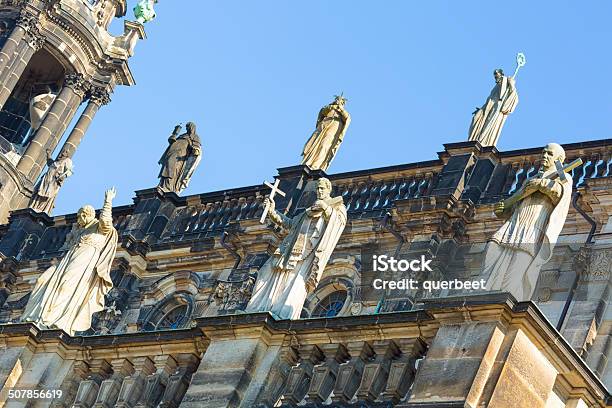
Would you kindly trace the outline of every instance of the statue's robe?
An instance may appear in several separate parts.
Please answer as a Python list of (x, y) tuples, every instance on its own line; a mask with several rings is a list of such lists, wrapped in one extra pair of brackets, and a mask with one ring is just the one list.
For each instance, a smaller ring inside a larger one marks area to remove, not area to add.
[[(533, 193), (517, 203), (512, 209), (512, 215), (494, 235), (487, 244), (482, 276), (487, 277), (486, 290), (497, 290), (509, 292), (519, 301), (526, 301), (531, 299), (536, 286), (541, 266), (548, 262), (552, 255), (555, 244), (562, 229), (569, 209), (572, 191), (572, 178), (567, 174), (567, 179), (564, 183), (556, 179), (554, 188), (559, 195), (559, 200), (555, 203), (546, 195), (538, 191)], [(538, 173), (535, 178), (542, 178), (544, 173)]]
[(50, 267), (38, 278), (22, 316), (22, 321), (31, 321), (48, 328), (60, 328), (72, 336), (77, 331), (88, 330), (91, 326), (91, 315), (104, 309), (104, 298), (113, 286), (110, 275), (111, 265), (114, 258), (118, 240), (117, 233), (112, 223), (111, 209), (105, 207), (99, 219), (84, 228), (78, 227), (69, 234), (66, 245), (70, 247), (58, 264)]
[(515, 85), (515, 79), (511, 77), (503, 76), (501, 81), (495, 85), (490, 94), (483, 107), (474, 114), (469, 131), (469, 141), (477, 141), (483, 146), (495, 146), (499, 138), (503, 126), (509, 114), (513, 113), (518, 103), (518, 95)]
[(320, 169), (324, 171), (329, 167), (342, 141), (350, 123), (350, 116), (348, 113), (342, 114), (328, 105), (320, 110), (317, 121), (317, 127), (305, 145), (302, 155), (303, 157), (302, 164), (308, 166), (312, 169)]
[(71, 159), (67, 157), (49, 163), (49, 169), (41, 179), (32, 198), (30, 207), (36, 211), (47, 213), (49, 216), (54, 207), (56, 197), (65, 179), (73, 174), (73, 164)]
[(30, 101), (30, 119), (31, 129), (34, 131), (38, 129), (46, 115), (50, 109), (57, 96), (54, 92), (49, 92), (34, 96)]
[(331, 206), (326, 213), (318, 217), (311, 217), (306, 210), (292, 219), (282, 216), (283, 222), (283, 227), (289, 229), (289, 233), (282, 242), (280, 246), (260, 269), (251, 298), (246, 308), (246, 312), (269, 311), (282, 319), (299, 319), (306, 296), (316, 288), (326, 265), (345, 227), (347, 217), (346, 208), (341, 200), (330, 198), (328, 202)]
[[(159, 175), (160, 181), (159, 186), (165, 191), (179, 193), (184, 190), (187, 186), (191, 177), (201, 158), (201, 143), (199, 136), (195, 133), (185, 133), (172, 141), (158, 162), (162, 165)], [(196, 156), (194, 153), (196, 149), (200, 151), (200, 154)]]

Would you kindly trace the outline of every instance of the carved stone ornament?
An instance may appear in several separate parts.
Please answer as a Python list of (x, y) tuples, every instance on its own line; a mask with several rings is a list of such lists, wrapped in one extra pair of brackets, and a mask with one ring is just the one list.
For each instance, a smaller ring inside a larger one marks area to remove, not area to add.
[(599, 250), (591, 252), (590, 257), (590, 261), (588, 267), (588, 275), (593, 279), (599, 280), (600, 279), (605, 279), (609, 276), (612, 269), (612, 249), (605, 250)]
[(20, 13), (16, 21), (16, 26), (22, 27), (26, 32), (28, 32), (37, 27), (39, 19), (35, 15), (29, 11), (24, 9), (20, 11)]
[(89, 96), (90, 100), (95, 103), (101, 106), (106, 105), (110, 102), (110, 95), (108, 91), (103, 87), (96, 86), (92, 86)]
[(27, 36), (28, 44), (31, 48), (33, 48), (35, 52), (41, 49), (44, 45), (46, 40), (45, 38), (36, 27), (34, 27), (27, 32)]
[(70, 73), (66, 75), (64, 85), (73, 89), (76, 94), (83, 98), (87, 92), (91, 89), (91, 84), (85, 80), (82, 74), (78, 73)]

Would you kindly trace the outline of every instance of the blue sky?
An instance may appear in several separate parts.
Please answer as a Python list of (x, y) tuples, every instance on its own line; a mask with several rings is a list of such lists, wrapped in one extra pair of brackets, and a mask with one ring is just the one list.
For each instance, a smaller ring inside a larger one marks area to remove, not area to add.
[[(75, 156), (75, 173), (60, 190), (54, 215), (73, 212), (86, 202), (101, 207), (104, 189), (114, 185), (118, 191), (116, 205), (132, 203), (133, 192), (157, 185), (158, 161), (175, 124), (195, 121), (203, 144), (204, 157), (184, 195), (262, 183), (273, 179), (277, 168), (299, 164), (302, 147), (314, 128), (318, 110), (340, 91), (348, 97), (347, 108), (353, 119), (344, 141), (328, 172), (333, 173), (433, 159), (444, 143), (466, 140), (472, 111), (483, 104), (493, 85), (492, 72), (497, 67), (513, 73), (517, 51), (525, 52), (528, 62), (518, 75), (519, 106), (506, 123), (497, 147), (501, 150), (539, 146), (551, 141), (564, 143), (612, 137), (612, 94), (607, 82), (612, 63), (610, 50), (612, 3), (603, 1), (580, 2), (560, 1), (519, 1), (509, 2), (374, 0), (263, 0), (259, 1), (161, 0), (156, 7), (158, 18), (146, 25), (147, 39), (139, 43), (130, 64), (137, 85), (117, 88), (111, 104), (101, 109)], [(122, 31), (122, 22), (117, 20), (112, 27), (115, 33)], [(127, 18), (133, 17), (131, 0)]]

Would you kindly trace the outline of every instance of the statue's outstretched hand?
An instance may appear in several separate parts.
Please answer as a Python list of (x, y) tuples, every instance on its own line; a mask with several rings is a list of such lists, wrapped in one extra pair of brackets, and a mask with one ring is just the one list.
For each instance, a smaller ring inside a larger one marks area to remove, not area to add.
[(105, 200), (106, 202), (110, 202), (114, 199), (116, 195), (116, 191), (115, 187), (110, 188), (112, 189), (106, 190), (105, 195)]

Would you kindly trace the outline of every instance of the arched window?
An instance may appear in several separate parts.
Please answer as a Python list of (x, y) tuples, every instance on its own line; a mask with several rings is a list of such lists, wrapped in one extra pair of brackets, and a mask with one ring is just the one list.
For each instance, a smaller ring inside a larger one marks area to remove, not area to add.
[(347, 297), (347, 291), (343, 290), (339, 290), (332, 293), (319, 302), (313, 311), (310, 317), (332, 317), (337, 316), (342, 309), (346, 301)]
[(186, 327), (190, 320), (193, 309), (193, 301), (190, 295), (183, 293), (176, 293), (171, 295), (152, 310), (145, 320), (143, 327), (144, 331), (168, 330)]

